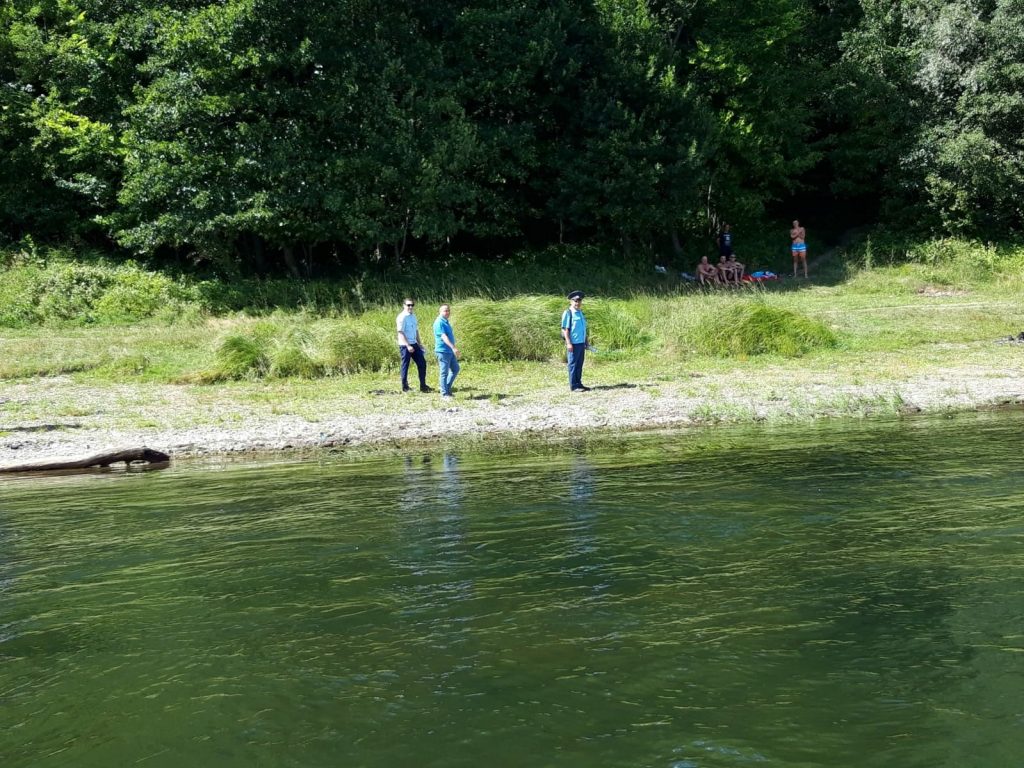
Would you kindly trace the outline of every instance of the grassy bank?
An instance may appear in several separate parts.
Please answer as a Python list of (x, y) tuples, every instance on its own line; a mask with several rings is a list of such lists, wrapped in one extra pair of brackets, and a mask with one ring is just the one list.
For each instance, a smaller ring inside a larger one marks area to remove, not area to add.
[[(453, 272), (451, 287), (423, 286), (414, 273), (392, 286), (388, 278), (373, 286), (373, 294), (389, 292), (389, 301), (358, 311), (344, 311), (339, 303), (320, 311), (295, 298), (292, 308), (268, 311), (264, 300), (242, 311), (229, 311), (205, 298), (213, 289), (131, 266), (60, 263), (10, 265), (0, 281), (0, 380), (70, 373), (84, 381), (208, 382), (251, 379), (334, 378), (363, 374), (387, 375), (395, 365), (393, 319), (403, 294), (418, 295), (421, 326), (428, 331), (440, 300), (451, 301), (460, 346), (468, 363), (557, 361), (562, 353), (557, 320), (565, 302), (559, 295), (520, 294), (506, 298), (508, 276), (491, 276), (490, 295), (461, 298), (484, 283), (482, 275)], [(593, 364), (702, 367), (721, 357), (749, 365), (754, 359), (815, 355), (839, 360), (846, 354), (916, 349), (922, 346), (994, 339), (1024, 329), (1019, 295), (1024, 283), (1024, 249), (1000, 249), (957, 241), (930, 242), (909, 251), (868, 239), (849, 251), (837, 253), (809, 283), (800, 280), (707, 293), (645, 271), (629, 285), (617, 267), (590, 281), (618, 281), (620, 294), (634, 293), (629, 298), (592, 295), (584, 303), (596, 348)], [(570, 284), (551, 267), (547, 282)], [(335, 296), (352, 288), (340, 283), (333, 286)], [(533, 289), (534, 279), (520, 278)]]
[[(1024, 331), (1024, 249), (998, 249), (954, 241), (923, 244), (917, 251), (896, 253), (885, 242), (865, 241), (827, 261), (809, 280), (784, 280), (768, 286), (705, 293), (670, 281), (646, 287), (654, 275), (643, 274), (635, 285), (620, 285), (617, 296), (593, 295), (584, 302), (597, 352), (588, 358), (586, 380), (607, 392), (586, 418), (595, 424), (615, 423), (615, 411), (638, 399), (676, 398), (677, 407), (664, 409), (696, 421), (735, 421), (901, 411), (914, 397), (899, 385), (909, 380), (937, 382), (931, 399), (970, 403), (986, 399), (963, 378), (1020, 376), (1023, 348), (995, 342)], [(360, 311), (289, 309), (214, 312), (189, 292), (194, 287), (133, 266), (120, 266), (105, 291), (92, 291), (95, 306), (115, 307), (108, 291), (126, 291), (123, 276), (157, 297), (151, 315), (128, 323), (97, 314), (87, 322), (75, 315), (0, 330), (0, 434), (89, 428), (136, 429), (241, 428), (260, 419), (293, 418), (312, 425), (330, 416), (362, 419), (437, 412), (436, 397), (398, 397), (393, 324), (401, 295), (417, 293), (421, 327), (428, 328), (440, 299), (396, 284), (390, 302)], [(559, 295), (453, 298), (453, 322), (466, 363), (457, 386), (459, 406), (478, 409), (481, 430), (511, 415), (484, 411), (518, 402), (537, 409), (521, 416), (526, 429), (552, 424), (545, 412), (574, 407), (565, 386), (557, 319), (565, 302)], [(4, 288), (11, 297), (10, 272), (26, 267), (15, 265), (4, 272)], [(41, 273), (68, 265), (27, 265)], [(644, 423), (640, 412), (630, 424)]]

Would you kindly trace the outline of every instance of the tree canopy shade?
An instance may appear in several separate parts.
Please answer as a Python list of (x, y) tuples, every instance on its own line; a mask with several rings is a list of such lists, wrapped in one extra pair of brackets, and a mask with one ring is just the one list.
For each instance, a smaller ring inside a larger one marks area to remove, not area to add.
[(626, 249), (704, 238), (723, 221), (755, 221), (769, 204), (808, 186), (825, 185), (837, 196), (881, 195), (895, 219), (907, 213), (937, 230), (964, 233), (1021, 230), (1024, 0), (522, 0), (428, 0), (407, 4), (370, 0), (11, 0), (0, 8), (0, 218), (7, 234), (106, 239), (135, 254), (207, 261), (229, 271), (258, 272), (286, 265), (293, 274), (362, 260), (574, 242)]

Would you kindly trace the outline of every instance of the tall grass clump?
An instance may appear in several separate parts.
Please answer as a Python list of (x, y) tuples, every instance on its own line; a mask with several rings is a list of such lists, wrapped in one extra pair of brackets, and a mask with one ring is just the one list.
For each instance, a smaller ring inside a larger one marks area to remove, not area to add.
[[(638, 349), (647, 346), (653, 338), (650, 328), (652, 322), (651, 303), (649, 299), (628, 301), (614, 300), (598, 300), (584, 301), (584, 311), (592, 344), (603, 351), (621, 351)], [(560, 327), (561, 311), (557, 320)]]
[(325, 374), (324, 365), (321, 360), (316, 339), (311, 331), (300, 326), (282, 328), (272, 339), (270, 346), (268, 377), (288, 377), (317, 378)]
[(219, 339), (214, 350), (214, 366), (199, 378), (208, 381), (291, 377), (316, 378), (325, 375), (327, 367), (320, 351), (320, 341), (312, 329), (294, 322), (286, 323), (264, 320), (244, 328), (232, 330)]
[[(393, 320), (384, 317), (382, 313), (369, 313), (358, 318), (345, 318), (331, 322), (324, 333), (322, 345), (322, 359), (327, 369), (335, 373), (350, 374), (362, 371), (380, 371), (389, 369), (398, 358), (396, 336), (391, 327)], [(426, 341), (429, 331), (421, 320), (421, 334)]]
[(521, 360), (544, 361), (556, 357), (564, 347), (559, 330), (560, 311), (564, 302), (558, 297), (525, 296), (504, 301), (486, 301), (477, 299), (461, 302), (452, 307), (452, 323), (458, 345), (467, 358), (483, 361), (502, 361)]
[(246, 328), (233, 330), (224, 335), (216, 344), (214, 355), (214, 366), (202, 378), (209, 381), (232, 380), (264, 377), (270, 372), (273, 358), (273, 346), (280, 330), (276, 324), (264, 321)]
[(695, 348), (704, 354), (720, 356), (750, 356), (764, 354), (772, 354), (789, 357), (801, 356), (815, 349), (835, 347), (837, 340), (834, 333), (822, 323), (795, 311), (773, 307), (761, 302), (749, 302), (728, 307), (721, 312), (706, 315), (697, 326), (693, 340)]

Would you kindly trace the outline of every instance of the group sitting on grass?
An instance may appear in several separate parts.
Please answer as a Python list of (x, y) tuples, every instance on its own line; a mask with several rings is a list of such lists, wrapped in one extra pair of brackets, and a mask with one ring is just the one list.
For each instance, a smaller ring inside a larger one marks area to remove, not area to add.
[(743, 281), (745, 272), (745, 265), (737, 260), (734, 253), (727, 256), (723, 254), (720, 258), (718, 264), (711, 264), (706, 256), (702, 257), (697, 267), (697, 281), (701, 286), (710, 285), (714, 286), (721, 285), (741, 285)]

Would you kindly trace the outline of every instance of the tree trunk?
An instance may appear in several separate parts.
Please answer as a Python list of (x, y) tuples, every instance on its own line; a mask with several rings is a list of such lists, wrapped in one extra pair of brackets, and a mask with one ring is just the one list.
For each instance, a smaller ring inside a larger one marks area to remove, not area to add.
[(297, 279), (301, 279), (301, 274), (295, 256), (293, 246), (284, 246), (282, 249), (284, 260), (291, 276)]
[(401, 243), (401, 251), (400, 255), (404, 256), (406, 250), (409, 231), (411, 210), (407, 209), (407, 211), (403, 229), (403, 235)]
[(313, 252), (314, 246), (305, 243), (300, 247), (302, 248), (303, 258), (301, 266), (303, 274), (306, 279), (311, 279), (313, 272)]
[(680, 242), (677, 230), (673, 229), (671, 232), (671, 237), (673, 249), (676, 256), (679, 257), (683, 255), (683, 249)]
[(86, 469), (104, 467), (117, 463), (125, 463), (126, 467), (135, 462), (151, 464), (167, 464), (171, 458), (162, 452), (144, 447), (98, 454), (83, 459), (54, 461), (43, 461), (12, 465), (0, 466), (0, 473), (13, 473), (78, 469)]
[(712, 232), (718, 231), (717, 218), (712, 208), (713, 181), (709, 181), (707, 192), (706, 205), (706, 215)]

